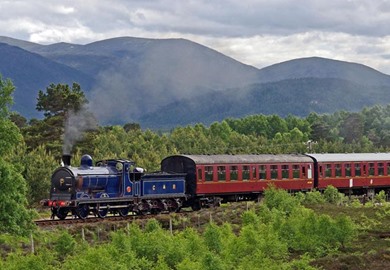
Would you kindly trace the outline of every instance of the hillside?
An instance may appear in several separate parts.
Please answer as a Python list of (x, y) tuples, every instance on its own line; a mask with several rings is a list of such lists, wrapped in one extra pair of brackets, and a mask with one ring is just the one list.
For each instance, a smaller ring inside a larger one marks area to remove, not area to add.
[(36, 99), (38, 90), (43, 90), (51, 83), (67, 83), (78, 82), (85, 92), (94, 113), (102, 124), (123, 124), (129, 122), (139, 122), (142, 127), (154, 128), (188, 124), (198, 122), (208, 123), (228, 117), (239, 117), (253, 113), (276, 114), (280, 115), (293, 114), (303, 116), (312, 111), (323, 113), (332, 112), (336, 110), (359, 110), (365, 106), (376, 104), (384, 104), (388, 102), (385, 92), (390, 88), (390, 76), (379, 72), (364, 65), (315, 57), (291, 60), (260, 69), (243, 64), (214, 50), (188, 40), (180, 39), (151, 39), (128, 37), (122, 37), (99, 41), (84, 45), (61, 43), (49, 45), (42, 45), (0, 36), (0, 57), (5, 60), (0, 62), (0, 72), (4, 78), (11, 78), (16, 86), (14, 109), (29, 118), (38, 115), (35, 111)]
[(16, 87), (16, 90), (14, 94), (14, 100), (15, 104), (13, 109), (19, 112), (26, 117), (40, 117), (40, 114), (35, 110), (37, 94), (39, 90), (43, 90), (51, 83), (65, 83), (72, 84), (73, 82), (77, 82), (87, 87), (92, 83), (93, 79), (79, 71), (65, 65), (58, 63), (34, 53), (22, 49), (18, 47), (11, 46), (0, 42), (0, 72), (4, 78), (10, 78)]

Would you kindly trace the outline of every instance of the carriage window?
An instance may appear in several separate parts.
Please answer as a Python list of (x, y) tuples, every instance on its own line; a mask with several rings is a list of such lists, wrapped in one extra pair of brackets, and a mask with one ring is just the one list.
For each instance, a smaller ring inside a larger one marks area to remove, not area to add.
[(344, 164), (345, 174), (346, 178), (347, 177), (351, 176), (351, 164)]
[(202, 177), (203, 177), (202, 173), (202, 169), (200, 168), (198, 168), (197, 177), (198, 175), (198, 181), (202, 181)]
[(342, 164), (335, 164), (335, 176), (338, 177), (342, 176), (341, 165)]
[(361, 176), (361, 164), (355, 164), (355, 176)]
[(242, 171), (242, 179), (245, 180), (249, 180), (250, 174), (250, 167), (246, 165), (244, 165)]
[(232, 181), (236, 181), (238, 178), (238, 171), (237, 166), (230, 166), (230, 180)]
[(300, 178), (300, 169), (299, 165), (295, 165), (297, 164), (293, 165), (292, 169), (293, 171), (293, 178), (297, 179)]
[(217, 167), (218, 171), (218, 179), (219, 181), (223, 181), (226, 180), (226, 167), (224, 166), (219, 166)]
[(257, 175), (257, 167), (255, 166), (250, 167), (252, 168), (252, 179), (256, 179)]
[(271, 165), (271, 179), (277, 179), (278, 177), (278, 166), (276, 165)]
[(384, 175), (384, 163), (378, 163), (378, 175), (382, 175), (380, 176)]
[(287, 179), (285, 178), (289, 178), (289, 165), (282, 165), (282, 178)]
[(212, 181), (213, 179), (213, 167), (211, 166), (206, 166), (205, 169), (205, 180), (208, 181)]
[(368, 170), (369, 175), (375, 175), (375, 164), (373, 163), (369, 163), (369, 172)]
[(266, 180), (266, 165), (260, 165), (259, 168), (259, 178), (264, 180), (265, 178)]
[(325, 167), (326, 165), (325, 170), (325, 177), (331, 177), (332, 175), (332, 165), (330, 164), (326, 164)]
[(387, 175), (390, 175), (390, 163), (387, 163), (386, 167), (387, 165)]

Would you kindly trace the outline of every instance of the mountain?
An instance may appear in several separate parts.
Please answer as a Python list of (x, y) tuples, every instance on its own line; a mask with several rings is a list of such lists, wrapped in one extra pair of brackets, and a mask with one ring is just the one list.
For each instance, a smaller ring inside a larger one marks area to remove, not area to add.
[(42, 117), (35, 109), (38, 90), (44, 90), (51, 83), (64, 83), (71, 84), (74, 82), (82, 83), (88, 87), (93, 79), (79, 71), (65, 65), (58, 63), (34, 53), (4, 43), (0, 43), (0, 73), (4, 78), (10, 78), (16, 87), (14, 95), (15, 106), (12, 108), (27, 117)]
[(287, 79), (308, 78), (322, 78), (341, 79), (360, 84), (370, 86), (390, 85), (390, 76), (364, 65), (360, 64), (317, 57), (296, 59), (272, 65), (264, 68), (259, 71), (259, 78), (261, 82), (273, 82)]
[(180, 39), (151, 39), (127, 37), (114, 38), (83, 45), (64, 43), (42, 45), (0, 36), (0, 72), (4, 78), (11, 78), (16, 86), (14, 109), (28, 117), (36, 116), (35, 107), (38, 90), (43, 90), (51, 83), (67, 83), (78, 82), (81, 86), (90, 102), (90, 108), (102, 124), (123, 124), (129, 122), (139, 122), (142, 127), (155, 128), (165, 128), (199, 122), (208, 123), (221, 120), (227, 117), (239, 117), (256, 113), (285, 115), (290, 114), (305, 116), (312, 111), (320, 113), (330, 113), (336, 110), (359, 110), (365, 106), (390, 103), (386, 94), (390, 89), (390, 76), (360, 64), (315, 57), (290, 60), (260, 69), (243, 64), (214, 50), (188, 40)]
[[(229, 87), (239, 87), (257, 81), (257, 69), (239, 62), (216, 51), (190, 41), (182, 39), (171, 39), (159, 40), (126, 37), (106, 40), (84, 45), (77, 45), (64, 43), (42, 46), (33, 46), (29, 43), (0, 38), (0, 43), (2, 41), (21, 46), (32, 53), (39, 55), (51, 61), (68, 67), (90, 77), (86, 76), (88, 88), (81, 84), (97, 116), (103, 123), (115, 123), (135, 121), (142, 115), (153, 111), (174, 101), (206, 94), (213, 89), (221, 91)], [(14, 81), (17, 86), (22, 82), (23, 78), (17, 77)], [(15, 78), (14, 74), (6, 74), (11, 78)]]
[(342, 79), (324, 78), (300, 78), (298, 79), (289, 79), (276, 82), (250, 85), (244, 88), (230, 89), (223, 92), (209, 93), (207, 100), (201, 97), (195, 99), (176, 102), (164, 107), (159, 110), (141, 117), (140, 121), (144, 127), (164, 128), (198, 123), (200, 118), (202, 123), (207, 124), (229, 118), (241, 118), (253, 114), (263, 114), (267, 115), (274, 114), (284, 117), (290, 114), (298, 116), (305, 117), (312, 112), (323, 113), (330, 113), (342, 110), (349, 111), (360, 111), (363, 107), (378, 104), (390, 104), (390, 86), (365, 86)]

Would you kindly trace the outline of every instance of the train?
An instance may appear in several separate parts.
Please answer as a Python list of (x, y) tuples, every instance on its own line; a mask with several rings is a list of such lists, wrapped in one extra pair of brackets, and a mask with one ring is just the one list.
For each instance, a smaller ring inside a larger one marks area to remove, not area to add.
[(321, 191), (331, 184), (341, 192), (351, 195), (364, 195), (371, 197), (383, 190), (388, 196), (390, 192), (390, 153), (325, 153), (315, 154), (302, 154), (198, 155), (173, 155), (162, 159), (160, 172), (148, 172), (136, 166), (135, 162), (125, 159), (111, 159), (97, 161), (94, 165), (91, 155), (82, 155), (79, 168), (71, 166), (70, 155), (63, 155), (64, 165), (55, 170), (51, 178), (50, 198), (41, 201), (42, 205), (51, 208), (53, 218), (65, 219), (69, 215), (84, 219), (91, 214), (103, 218), (109, 213), (125, 216), (131, 212), (140, 215), (164, 212), (176, 212), (183, 208), (189, 207), (195, 210), (219, 205), (224, 202), (251, 200), (260, 199), (265, 189), (270, 185), (293, 192), (303, 192), (313, 190)]

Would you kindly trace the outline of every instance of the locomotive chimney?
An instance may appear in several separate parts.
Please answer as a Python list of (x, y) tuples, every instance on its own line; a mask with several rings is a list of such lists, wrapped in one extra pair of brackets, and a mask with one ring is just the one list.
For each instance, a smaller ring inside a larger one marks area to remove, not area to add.
[(70, 166), (71, 164), (71, 155), (69, 154), (63, 154), (62, 156), (62, 160), (64, 164), (64, 166)]

